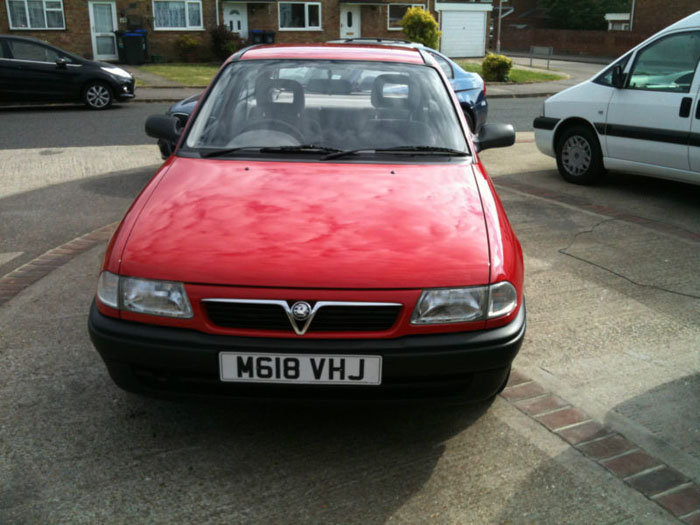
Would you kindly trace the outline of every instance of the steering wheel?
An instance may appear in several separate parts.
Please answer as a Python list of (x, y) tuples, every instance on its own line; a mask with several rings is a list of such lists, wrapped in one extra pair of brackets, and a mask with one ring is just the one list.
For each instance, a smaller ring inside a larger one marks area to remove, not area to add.
[(251, 122), (245, 126), (239, 133), (240, 134), (249, 131), (260, 129), (273, 129), (282, 132), (291, 136), (298, 140), (301, 145), (304, 141), (304, 137), (294, 126), (282, 120), (267, 118)]

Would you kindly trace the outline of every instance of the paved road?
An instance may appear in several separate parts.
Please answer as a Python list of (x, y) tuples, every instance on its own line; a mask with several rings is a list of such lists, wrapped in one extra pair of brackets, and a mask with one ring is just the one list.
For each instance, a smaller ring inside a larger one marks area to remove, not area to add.
[[(105, 112), (94, 112), (80, 106), (71, 106), (34, 108), (0, 109), (0, 149), (11, 149), (121, 145), (153, 144), (155, 141), (146, 136), (143, 130), (144, 122), (149, 115), (163, 113), (171, 105), (162, 103), (129, 103), (115, 106)], [(532, 120), (538, 113), (544, 99), (540, 98), (526, 98), (522, 99), (490, 99), (489, 121), (514, 123), (517, 131), (527, 131), (532, 129)]]
[(535, 117), (539, 116), (540, 111), (545, 98), (543, 97), (535, 97), (531, 98), (501, 98), (489, 100), (489, 113), (488, 122), (508, 123), (513, 124), (517, 132), (524, 132), (533, 130), (532, 124)]
[(131, 145), (155, 143), (144, 132), (144, 122), (149, 115), (163, 113), (171, 105), (162, 103), (131, 103), (116, 105), (106, 111), (93, 111), (79, 105), (51, 106), (12, 109), (0, 108), (0, 149), (51, 148), (114, 145)]

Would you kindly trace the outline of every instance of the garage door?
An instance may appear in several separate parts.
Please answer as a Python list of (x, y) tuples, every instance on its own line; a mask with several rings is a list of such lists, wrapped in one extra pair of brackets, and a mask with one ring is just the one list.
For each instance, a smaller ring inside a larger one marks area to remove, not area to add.
[(449, 57), (483, 57), (485, 52), (486, 12), (450, 11), (446, 10), (441, 13), (442, 30), (441, 51)]

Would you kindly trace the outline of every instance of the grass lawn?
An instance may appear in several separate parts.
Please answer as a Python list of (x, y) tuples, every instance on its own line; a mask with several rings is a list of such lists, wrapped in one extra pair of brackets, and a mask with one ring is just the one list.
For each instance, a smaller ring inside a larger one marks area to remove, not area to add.
[[(139, 66), (140, 70), (158, 75), (188, 87), (206, 87), (221, 65), (217, 63), (168, 63), (166, 64), (150, 64)], [(559, 74), (512, 68), (510, 74), (509, 82), (516, 83), (542, 82), (558, 80), (566, 77)], [(481, 64), (462, 60), (457, 63), (465, 70), (481, 74)], [(139, 81), (136, 86), (143, 86), (148, 85)]]
[(150, 64), (139, 66), (139, 69), (151, 73), (156, 74), (189, 87), (203, 87), (207, 86), (220, 67), (221, 63), (168, 63), (166, 64)]
[[(521, 83), (544, 82), (558, 80), (566, 78), (566, 76), (554, 73), (548, 73), (514, 68), (510, 70), (509, 78), (509, 82), (516, 83)], [(483, 76), (482, 71), (481, 64), (462, 60), (457, 62), (464, 70), (477, 73)]]

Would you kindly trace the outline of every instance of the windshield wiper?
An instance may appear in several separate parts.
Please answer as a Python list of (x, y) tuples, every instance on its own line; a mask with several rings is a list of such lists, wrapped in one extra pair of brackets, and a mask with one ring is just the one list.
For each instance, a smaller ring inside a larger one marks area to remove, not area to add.
[(341, 152), (339, 149), (309, 144), (303, 145), (271, 146), (268, 147), (256, 146), (247, 146), (205, 151), (199, 153), (202, 158), (218, 157), (230, 155), (242, 151), (253, 151), (263, 153), (279, 152), (284, 153), (327, 153), (331, 154)]
[(200, 151), (199, 153), (202, 158), (207, 158), (214, 157), (225, 156), (241, 151), (260, 151), (262, 147), (256, 146), (246, 146), (242, 147), (238, 147), (219, 149), (204, 151)]
[(398, 146), (387, 148), (366, 148), (334, 152), (323, 157), (319, 160), (332, 160), (359, 153), (400, 153), (433, 155), (468, 156), (467, 152), (449, 148), (430, 146)]

